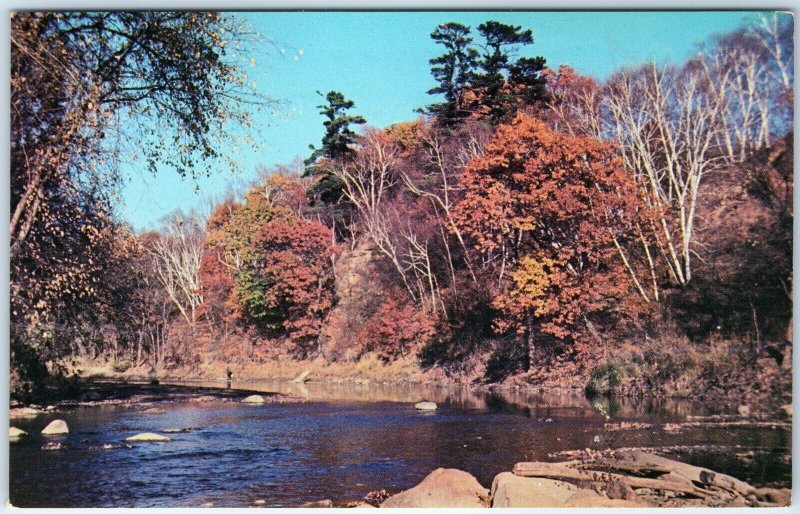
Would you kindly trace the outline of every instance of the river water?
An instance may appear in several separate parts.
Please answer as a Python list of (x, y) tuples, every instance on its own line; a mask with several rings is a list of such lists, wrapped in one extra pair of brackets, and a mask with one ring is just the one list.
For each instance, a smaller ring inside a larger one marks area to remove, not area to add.
[[(727, 412), (723, 406), (712, 407), (704, 403), (636, 401), (591, 403), (580, 395), (477, 392), (465, 389), (357, 385), (249, 383), (241, 386), (249, 390), (287, 392), (303, 397), (303, 402), (251, 406), (232, 402), (188, 402), (160, 405), (166, 412), (154, 414), (120, 406), (82, 407), (12, 423), (30, 434), (10, 447), (10, 501), (17, 507), (192, 507), (211, 503), (214, 507), (298, 506), (307, 501), (329, 499), (340, 502), (362, 499), (369, 491), (384, 489), (393, 493), (413, 486), (437, 467), (454, 467), (470, 472), (487, 488), (495, 475), (524, 460), (546, 460), (552, 452), (586, 448), (679, 446), (670, 457), (726, 472), (757, 485), (791, 486), (791, 430), (780, 426), (695, 428), (672, 434), (662, 429), (665, 423), (685, 420), (686, 415), (705, 415)], [(166, 428), (194, 428), (191, 432), (171, 434), (172, 442), (122, 444), (126, 437), (144, 431), (158, 432)], [(40, 430), (55, 418), (65, 419), (71, 430), (67, 436), (40, 436)], [(605, 431), (602, 411), (610, 415), (612, 422), (639, 422), (653, 425), (635, 430)], [(434, 412), (416, 411), (412, 403), (423, 400), (437, 401), (439, 409)], [(40, 447), (50, 440), (67, 444), (67, 450), (43, 451)], [(102, 449), (103, 444), (118, 445), (112, 449)]]

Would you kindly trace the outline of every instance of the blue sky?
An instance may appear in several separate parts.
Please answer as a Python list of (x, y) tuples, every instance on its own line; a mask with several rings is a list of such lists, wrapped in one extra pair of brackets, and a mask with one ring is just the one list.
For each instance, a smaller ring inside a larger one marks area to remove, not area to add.
[(309, 156), (308, 144), (318, 144), (324, 131), (317, 107), (322, 101), (315, 91), (338, 90), (357, 103), (353, 112), (364, 116), (370, 125), (380, 127), (417, 117), (414, 110), (434, 100), (425, 92), (434, 86), (427, 60), (443, 52), (428, 36), (439, 23), (457, 21), (474, 27), (489, 19), (533, 29), (534, 43), (524, 54), (544, 56), (551, 67), (567, 63), (580, 72), (602, 80), (618, 68), (650, 61), (682, 62), (708, 36), (734, 29), (753, 12), (725, 12), (309, 12), (239, 13), (265, 40), (248, 48), (256, 63), (247, 70), (262, 94), (286, 102), (277, 116), (265, 111), (254, 120), (259, 149), (243, 147), (236, 153), (237, 169), (220, 169), (209, 178), (181, 179), (174, 171), (163, 170), (154, 176), (134, 168), (121, 171), (130, 178), (122, 191), (119, 216), (141, 231), (156, 228), (160, 219), (177, 208), (187, 210), (204, 206), (210, 198), (220, 197), (232, 182), (252, 181), (258, 166), (267, 168)]

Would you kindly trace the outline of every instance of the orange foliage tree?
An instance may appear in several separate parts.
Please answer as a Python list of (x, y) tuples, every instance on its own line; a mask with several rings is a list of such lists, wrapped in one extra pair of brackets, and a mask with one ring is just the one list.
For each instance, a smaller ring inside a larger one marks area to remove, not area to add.
[(483, 155), (472, 160), (463, 175), (465, 195), (453, 211), (454, 222), (474, 243), (483, 260), (484, 267), (494, 271), (493, 304), (502, 314), (495, 322), (495, 329), (503, 333), (512, 330), (525, 335), (530, 365), (534, 365), (538, 339), (575, 340), (577, 324), (589, 314), (607, 308), (629, 288), (619, 250), (639, 207), (635, 186), (624, 172), (620, 158), (613, 146), (587, 137), (575, 137), (552, 131), (544, 122), (521, 113), (509, 124), (499, 126)]
[(240, 310), (235, 298), (235, 264), (229, 262), (229, 254), (226, 246), (225, 227), (234, 214), (236, 204), (231, 199), (227, 199), (215, 207), (214, 211), (207, 221), (206, 236), (203, 245), (203, 250), (200, 262), (199, 273), (203, 302), (198, 312), (199, 316), (205, 319), (213, 326), (220, 324), (227, 330), (230, 323), (239, 317)]

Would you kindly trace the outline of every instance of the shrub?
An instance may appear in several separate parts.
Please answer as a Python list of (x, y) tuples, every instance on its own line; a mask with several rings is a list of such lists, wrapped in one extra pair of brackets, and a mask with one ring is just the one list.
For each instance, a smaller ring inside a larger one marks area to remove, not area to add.
[(591, 370), (590, 378), (585, 390), (588, 395), (596, 395), (600, 394), (607, 395), (611, 395), (620, 384), (624, 375), (623, 371), (619, 365), (612, 361), (605, 361)]

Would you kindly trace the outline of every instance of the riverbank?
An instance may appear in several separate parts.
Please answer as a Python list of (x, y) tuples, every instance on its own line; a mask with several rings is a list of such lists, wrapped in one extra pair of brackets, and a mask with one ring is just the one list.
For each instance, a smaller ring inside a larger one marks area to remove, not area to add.
[(566, 355), (551, 355), (532, 371), (515, 370), (499, 376), (491, 375), (493, 348), (455, 364), (435, 363), (427, 365), (410, 356), (387, 362), (370, 353), (358, 360), (330, 362), (324, 359), (299, 360), (283, 355), (258, 359), (233, 358), (229, 360), (206, 358), (194, 365), (173, 368), (154, 373), (150, 366), (128, 367), (116, 362), (78, 361), (70, 370), (81, 378), (109, 378), (123, 380), (147, 380), (154, 378), (176, 381), (218, 381), (226, 379), (228, 369), (237, 384), (289, 381), (306, 372), (310, 381), (335, 384), (390, 384), (462, 386), (477, 389), (498, 388), (525, 392), (582, 395), (587, 385), (594, 380), (598, 370), (608, 370), (599, 379), (608, 392), (618, 397), (698, 400), (725, 406), (719, 414), (735, 414), (741, 410), (767, 417), (778, 414), (792, 403), (791, 386), (791, 344), (780, 348), (765, 347), (753, 353), (745, 342), (719, 341), (707, 348), (683, 341), (669, 342), (649, 340), (639, 344), (618, 345), (593, 357)]
[(154, 413), (164, 411), (159, 407), (169, 404), (192, 402), (198, 403), (217, 402), (240, 402), (252, 394), (262, 397), (262, 403), (282, 403), (302, 401), (300, 396), (276, 392), (267, 392), (251, 390), (244, 388), (230, 389), (211, 387), (201, 387), (181, 385), (162, 384), (157, 381), (144, 380), (137, 382), (116, 379), (108, 380), (88, 378), (80, 381), (80, 393), (71, 397), (64, 398), (47, 405), (30, 404), (26, 406), (17, 402), (12, 402), (9, 416), (11, 420), (35, 416), (46, 413), (50, 414), (79, 407), (117, 406), (145, 411), (151, 408)]

